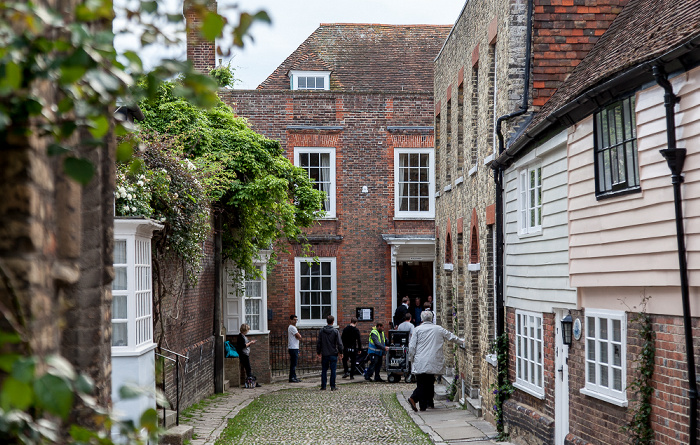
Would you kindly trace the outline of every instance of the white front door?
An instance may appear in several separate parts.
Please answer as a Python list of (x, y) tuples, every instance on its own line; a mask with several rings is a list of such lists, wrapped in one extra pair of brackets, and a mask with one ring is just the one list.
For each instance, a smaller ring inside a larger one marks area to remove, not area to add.
[(568, 362), (568, 346), (563, 344), (561, 332), (561, 320), (565, 315), (565, 311), (557, 311), (555, 319), (555, 445), (564, 445), (565, 438), (569, 431), (569, 385)]

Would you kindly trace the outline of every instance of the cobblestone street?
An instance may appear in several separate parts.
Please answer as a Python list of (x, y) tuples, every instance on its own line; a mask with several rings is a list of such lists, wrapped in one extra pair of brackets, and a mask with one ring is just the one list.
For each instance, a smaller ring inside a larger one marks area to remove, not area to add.
[[(343, 379), (336, 392), (319, 390), (319, 377), (306, 379), (302, 384), (274, 383), (254, 389), (233, 388), (224, 396), (217, 398), (209, 405), (194, 412), (183, 423), (194, 427), (193, 445), (214, 444), (221, 436), (221, 444), (391, 444), (491, 444), (496, 432), (492, 425), (462, 409), (458, 404), (444, 400), (436, 400), (436, 409), (414, 414), (406, 400), (414, 386), (407, 384), (379, 384), (357, 381), (348, 385)], [(240, 426), (239, 433), (227, 440), (221, 435), (231, 418)], [(249, 404), (251, 408), (235, 417)]]

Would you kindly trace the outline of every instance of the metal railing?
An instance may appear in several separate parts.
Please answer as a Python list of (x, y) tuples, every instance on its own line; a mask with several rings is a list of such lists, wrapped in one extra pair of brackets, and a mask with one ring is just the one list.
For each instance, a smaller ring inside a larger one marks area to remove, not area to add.
[[(300, 343), (300, 347), (298, 363), (296, 370), (298, 375), (317, 373), (321, 371), (321, 360), (316, 353), (316, 341), (319, 330), (303, 330), (302, 334), (304, 338)], [(282, 335), (269, 335), (270, 349), (270, 360), (272, 375), (277, 376), (288, 374), (289, 370), (290, 362), (288, 350), (288, 337), (286, 333)]]
[[(190, 359), (188, 357), (165, 348), (159, 347), (158, 351), (164, 352), (175, 356), (175, 358), (169, 357), (158, 352), (155, 353), (155, 355), (171, 362), (175, 363), (176, 405), (176, 425), (179, 425), (180, 403), (180, 358), (183, 358), (186, 362)], [(166, 390), (165, 386), (167, 381), (166, 376), (165, 364), (162, 368), (162, 381), (163, 389), (162, 387), (163, 394), (166, 394)], [(166, 407), (163, 405), (163, 421), (165, 426), (166, 418)]]

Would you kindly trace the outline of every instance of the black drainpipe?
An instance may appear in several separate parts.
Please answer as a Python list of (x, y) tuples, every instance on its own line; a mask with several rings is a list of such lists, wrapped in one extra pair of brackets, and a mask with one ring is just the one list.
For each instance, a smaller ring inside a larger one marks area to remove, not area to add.
[(696, 377), (692, 331), (692, 323), (689, 296), (689, 290), (682, 204), (681, 185), (684, 181), (682, 173), (686, 152), (685, 148), (677, 148), (675, 132), (675, 115), (674, 106), (681, 100), (674, 93), (671, 85), (663, 68), (657, 65), (652, 68), (657, 83), (665, 90), (664, 101), (666, 116), (667, 148), (660, 150), (670, 169), (674, 195), (675, 215), (680, 275), (685, 337), (689, 388), (688, 392), (689, 400), (689, 435), (690, 439), (688, 443), (695, 444), (697, 433), (697, 399), (698, 395)]
[[(495, 275), (496, 297), (496, 337), (500, 338), (505, 332), (504, 278), (504, 232), (503, 219), (504, 215), (503, 202), (503, 173), (505, 166), (498, 164), (495, 168), (494, 176), (496, 191), (496, 206), (495, 210), (496, 228), (496, 271)], [(522, 115), (527, 112), (529, 105), (529, 90), (531, 63), (532, 29), (533, 0), (528, 0), (527, 11), (526, 50), (525, 61), (524, 88), (520, 110), (501, 116), (497, 120), (495, 129), (498, 139), (498, 156), (504, 152), (504, 139), (501, 129), (503, 121)], [(504, 383), (503, 373), (498, 372), (498, 388), (503, 387)]]

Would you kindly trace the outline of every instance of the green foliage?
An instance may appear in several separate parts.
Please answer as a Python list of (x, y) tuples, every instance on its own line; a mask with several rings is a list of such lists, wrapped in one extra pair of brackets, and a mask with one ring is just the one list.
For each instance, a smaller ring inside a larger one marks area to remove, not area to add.
[(639, 324), (639, 331), (638, 335), (642, 342), (640, 354), (635, 358), (636, 377), (627, 387), (631, 394), (637, 394), (637, 399), (630, 410), (632, 417), (629, 423), (621, 428), (630, 435), (632, 444), (639, 445), (648, 445), (654, 443), (654, 432), (651, 425), (652, 407), (651, 401), (654, 392), (653, 381), (655, 353), (655, 335), (652, 324), (651, 318), (646, 311), (646, 297), (643, 310), (632, 317), (632, 321)]
[(174, 94), (180, 81), (163, 84), (154, 99), (142, 101), (140, 105), (145, 117), (142, 127), (181, 139), (184, 151), (205, 174), (202, 182), (216, 209), (220, 212), (223, 228), (223, 253), (225, 258), (233, 260), (240, 268), (250, 273), (257, 273), (252, 263), (261, 250), (267, 250), (284, 238), (296, 240), (302, 236), (301, 228), (312, 225), (319, 214), (325, 194), (315, 189), (306, 172), (295, 166), (285, 157), (279, 142), (268, 139), (250, 129), (245, 120), (235, 115), (230, 107), (220, 101), (209, 110), (193, 106)]
[[(490, 389), (494, 395), (494, 403), (493, 410), (495, 415), (497, 431), (498, 431), (497, 440), (502, 441), (507, 440), (508, 436), (505, 432), (503, 414), (503, 404), (512, 395), (515, 390), (508, 378), (508, 338), (507, 333), (504, 333), (494, 341), (493, 348), (497, 358), (497, 383), (492, 384)], [(499, 387), (498, 382), (502, 382)]]
[(234, 75), (234, 71), (229, 62), (229, 64), (225, 66), (220, 66), (215, 68), (210, 71), (210, 76), (216, 80), (220, 88), (233, 87), (235, 82)]
[(154, 219), (164, 224), (166, 228), (156, 234), (154, 244), (156, 246), (154, 260), (159, 262), (168, 251), (172, 251), (185, 261), (188, 279), (194, 284), (201, 269), (201, 264), (204, 254), (202, 247), (210, 232), (210, 202), (202, 184), (206, 174), (185, 157), (177, 138), (145, 130), (139, 136), (139, 143), (144, 149), (135, 154), (136, 163), (117, 165), (117, 188), (115, 192), (116, 204), (115, 210), (117, 216), (142, 216)]
[(456, 374), (452, 380), (452, 381), (447, 389), (447, 399), (451, 401), (454, 401), (456, 397), (458, 388), (461, 384), (461, 380), (460, 379)]

